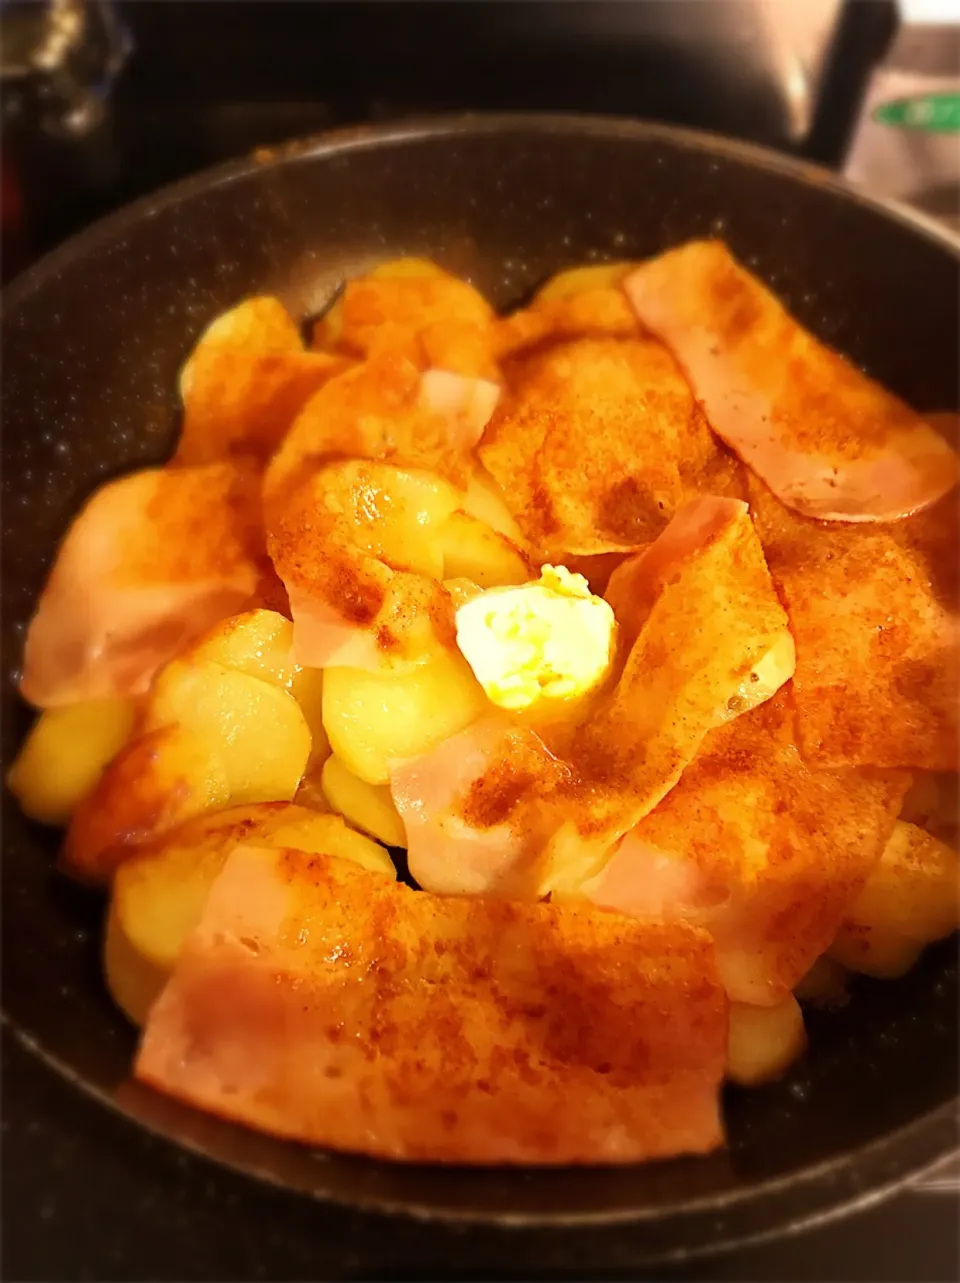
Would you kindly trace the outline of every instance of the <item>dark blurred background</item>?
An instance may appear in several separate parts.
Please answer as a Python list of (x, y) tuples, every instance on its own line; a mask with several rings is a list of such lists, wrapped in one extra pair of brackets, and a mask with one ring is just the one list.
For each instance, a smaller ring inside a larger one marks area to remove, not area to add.
[(0, 79), (3, 113), (4, 276), (100, 214), (181, 175), (264, 145), (326, 128), (438, 112), (521, 109), (620, 114), (674, 122), (754, 140), (833, 166), (843, 163), (871, 70), (891, 44), (898, 22), (895, 0), (521, 0), (325, 3), (83, 0), (0, 0)]

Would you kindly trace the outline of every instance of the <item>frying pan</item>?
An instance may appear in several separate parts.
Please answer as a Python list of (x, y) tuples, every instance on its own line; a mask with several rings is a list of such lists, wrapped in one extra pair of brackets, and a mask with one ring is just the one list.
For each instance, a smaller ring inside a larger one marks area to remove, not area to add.
[[(3, 756), (9, 762), (29, 720), (13, 689), (23, 630), (59, 537), (85, 495), (109, 476), (165, 458), (177, 428), (177, 371), (204, 323), (248, 294), (277, 293), (296, 315), (319, 312), (345, 277), (384, 257), (422, 254), (471, 279), (500, 307), (518, 302), (548, 274), (568, 265), (612, 258), (642, 258), (691, 237), (718, 235), (786, 300), (800, 320), (922, 411), (957, 406), (959, 245), (929, 221), (854, 193), (826, 173), (742, 144), (653, 125), (559, 117), (479, 117), (337, 133), (214, 169), (131, 206), (76, 237), (20, 278), (6, 293), (3, 321)], [(809, 1016), (811, 1049), (780, 1083), (725, 1098), (731, 1146), (719, 1154), (618, 1170), (498, 1171), (400, 1167), (283, 1144), (194, 1113), (126, 1082), (135, 1037), (109, 1002), (98, 969), (100, 902), (52, 873), (55, 838), (33, 825), (3, 797), (3, 1016), (20, 1042), (101, 1103), (219, 1162), (317, 1198), (431, 1221), (431, 1233), (457, 1223), (457, 1259), (496, 1269), (506, 1233), (512, 1268), (569, 1264), (572, 1234), (588, 1245), (590, 1269), (686, 1255), (780, 1232), (878, 1196), (957, 1147), (957, 957), (952, 941), (935, 949), (900, 983), (861, 983), (847, 1010)]]

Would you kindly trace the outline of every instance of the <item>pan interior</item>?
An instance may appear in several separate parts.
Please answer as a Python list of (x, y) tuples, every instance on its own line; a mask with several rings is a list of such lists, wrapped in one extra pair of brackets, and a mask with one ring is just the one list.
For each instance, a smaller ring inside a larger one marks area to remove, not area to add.
[[(10, 290), (3, 315), (3, 758), (9, 763), (29, 719), (13, 688), (24, 626), (60, 535), (83, 498), (108, 476), (165, 457), (177, 426), (176, 375), (204, 322), (249, 294), (276, 292), (297, 315), (318, 313), (346, 277), (387, 256), (426, 255), (476, 283), (499, 307), (516, 302), (549, 273), (576, 263), (647, 256), (691, 237), (718, 235), (783, 297), (803, 322), (921, 410), (957, 405), (958, 254), (943, 240), (782, 162), (764, 162), (755, 152), (653, 128), (516, 120), (348, 138), (195, 180), (132, 209), (63, 248)], [(660, 1246), (739, 1236), (804, 1216), (897, 1178), (951, 1148), (957, 1077), (957, 958), (953, 941), (929, 952), (916, 971), (897, 984), (862, 983), (846, 1011), (810, 1017), (811, 1049), (783, 1081), (766, 1088), (727, 1095), (730, 1149), (722, 1154), (617, 1171), (495, 1172), (398, 1168), (358, 1159), (310, 1153), (191, 1113), (125, 1082), (135, 1038), (106, 996), (99, 965), (100, 901), (53, 873), (54, 839), (22, 817), (8, 795), (3, 796), (3, 983), (5, 1016), (30, 1045), (89, 1089), (135, 1118), (222, 1161), (290, 1186), (351, 1203), (443, 1216), (541, 1221), (655, 1218)]]

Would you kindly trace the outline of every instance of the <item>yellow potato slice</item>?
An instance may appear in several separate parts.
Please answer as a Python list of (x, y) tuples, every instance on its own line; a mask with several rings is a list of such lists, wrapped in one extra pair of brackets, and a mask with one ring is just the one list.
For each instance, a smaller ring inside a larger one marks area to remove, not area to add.
[(333, 752), (351, 772), (372, 785), (387, 784), (391, 762), (420, 755), (475, 720), (489, 703), (465, 660), (458, 653), (442, 652), (401, 676), (384, 675), (347, 667), (332, 667), (325, 670), (323, 694), (323, 720)]
[(215, 751), (177, 726), (166, 726), (135, 737), (109, 763), (91, 793), (77, 806), (67, 831), (62, 858), (64, 869), (85, 882), (107, 883), (117, 867), (139, 846), (194, 816), (226, 805), (230, 797), (227, 774)]
[(353, 861), (371, 872), (395, 878), (397, 874), (387, 852), (374, 842), (349, 828), (339, 816), (321, 815), (291, 804), (263, 804), (259, 806), (232, 808), (185, 823), (164, 839), (144, 847), (118, 869), (114, 883), (105, 948), (108, 984), (119, 1006), (136, 1022), (141, 1022), (172, 969), (183, 942), (200, 917), (205, 899), (230, 850), (239, 842), (330, 855)]
[(126, 935), (140, 955), (167, 969), (172, 966), (183, 938), (196, 921), (209, 888), (218, 873), (230, 849), (240, 842), (333, 855), (352, 860), (371, 871), (395, 877), (395, 870), (387, 852), (376, 843), (349, 828), (340, 816), (319, 814), (294, 804), (263, 804), (244, 807), (233, 807), (197, 818), (182, 825), (162, 839), (141, 848), (117, 870), (113, 890), (113, 905)]
[(546, 302), (567, 299), (585, 291), (618, 286), (635, 264), (630, 262), (617, 261), (574, 267), (553, 275), (537, 292), (534, 302)]
[(520, 529), (507, 507), (502, 491), (490, 475), (480, 464), (476, 462), (468, 479), (466, 494), (462, 499), (460, 505), (465, 512), (483, 522), (519, 545), (524, 544)]
[(462, 578), (471, 580), (482, 588), (508, 586), (521, 584), (532, 578), (532, 565), (514, 542), (484, 522), (464, 511), (456, 511), (445, 520), (437, 535), (443, 558), (443, 576), (445, 580)]
[[(437, 265), (426, 259), (411, 256), (383, 262), (371, 269), (365, 276), (375, 279), (410, 279), (424, 277), (441, 277), (447, 275)], [(342, 294), (315, 324), (312, 337), (314, 346), (336, 348), (343, 336), (344, 324)]]
[(211, 661), (230, 669), (235, 669), (285, 689), (296, 699), (306, 720), (312, 739), (310, 763), (322, 763), (329, 754), (329, 747), (322, 723), (322, 674), (320, 670), (303, 668), (293, 660), (293, 626), (290, 620), (276, 611), (257, 609), (235, 616), (220, 623), (197, 642), (183, 658), (199, 661)]
[(208, 746), (224, 765), (232, 804), (293, 799), (311, 752), (310, 731), (294, 696), (275, 685), (214, 662), (179, 659), (168, 665), (156, 679), (146, 713), (146, 730), (176, 724), (199, 744)]
[(898, 820), (880, 860), (846, 917), (830, 950), (830, 956), (853, 971), (880, 978), (897, 978), (910, 969), (925, 946), (952, 933), (960, 924), (960, 857), (952, 848), (913, 824)]
[(743, 1086), (754, 1086), (774, 1079), (803, 1052), (806, 1045), (806, 1037), (801, 1009), (792, 995), (773, 1006), (758, 1007), (740, 1003), (731, 1003), (729, 1009), (729, 1030), (726, 1075), (730, 1080)]
[(81, 702), (47, 710), (35, 721), (8, 775), (8, 786), (27, 815), (46, 824), (64, 825), (80, 802), (95, 786), (105, 766), (117, 754), (129, 737), (134, 723), (134, 708), (129, 700), (107, 700)]
[(151, 1007), (161, 991), (170, 972), (139, 953), (126, 934), (119, 918), (115, 901), (111, 901), (107, 918), (103, 949), (103, 968), (108, 989), (116, 1004), (134, 1025), (141, 1026), (145, 1023)]
[(406, 848), (406, 835), (404, 825), (393, 803), (389, 787), (370, 784), (356, 776), (335, 756), (330, 756), (324, 765), (321, 777), (321, 785), (324, 797), (332, 809), (340, 814), (351, 824), (390, 846)]
[(255, 609), (232, 617), (219, 623), (196, 642), (182, 658), (199, 662), (210, 661), (288, 689), (298, 670), (292, 654), (293, 628), (291, 621), (276, 611), (264, 609)]

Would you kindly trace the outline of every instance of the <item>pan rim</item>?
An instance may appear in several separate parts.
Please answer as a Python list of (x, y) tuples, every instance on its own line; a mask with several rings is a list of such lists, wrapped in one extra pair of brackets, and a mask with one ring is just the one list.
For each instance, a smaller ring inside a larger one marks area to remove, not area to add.
[[(25, 1049), (90, 1099), (160, 1139), (214, 1164), (306, 1197), (363, 1210), (406, 1216), (423, 1222), (520, 1228), (640, 1226), (658, 1215), (681, 1220), (689, 1214), (736, 1211), (771, 1199), (767, 1227), (750, 1233), (731, 1225), (720, 1241), (651, 1256), (649, 1260), (675, 1260), (765, 1240), (831, 1221), (876, 1201), (960, 1150), (956, 1133), (957, 1101), (951, 1100), (854, 1150), (746, 1188), (692, 1200), (681, 1207), (613, 1209), (595, 1212), (502, 1213), (421, 1205), (375, 1196), (366, 1199), (326, 1189), (307, 1191), (266, 1171), (221, 1158), (201, 1144), (178, 1138), (127, 1110), (19, 1030), (4, 1009), (0, 1017)], [(896, 201), (870, 196), (830, 171), (761, 146), (702, 131), (627, 118), (543, 113), (471, 113), (411, 119), (402, 123), (330, 130), (204, 169), (123, 206), (60, 244), (10, 283), (0, 297), (5, 319), (76, 260), (115, 238), (142, 219), (151, 218), (193, 196), (245, 177), (328, 156), (437, 139), (491, 135), (549, 135), (660, 141), (782, 175), (798, 184), (819, 188), (898, 224), (960, 260), (960, 238), (927, 216)], [(835, 1182), (852, 1182), (845, 1192), (824, 1193), (804, 1211), (777, 1207), (777, 1201), (815, 1186), (828, 1172)], [(871, 1172), (854, 1180), (854, 1171), (867, 1164)], [(895, 1155), (906, 1148), (911, 1154), (898, 1160)]]
[(712, 132), (627, 117), (556, 113), (480, 113), (420, 116), (399, 123), (355, 126), (318, 132), (212, 166), (165, 185), (120, 207), (64, 240), (6, 285), (0, 295), (0, 310), (5, 314), (16, 309), (24, 300), (84, 253), (90, 252), (142, 218), (151, 218), (191, 196), (257, 173), (263, 173), (327, 155), (442, 138), (491, 135), (509, 133), (660, 140), (693, 150), (728, 158), (828, 192), (905, 226), (960, 259), (960, 235), (903, 202), (871, 195), (826, 168), (769, 148)]

